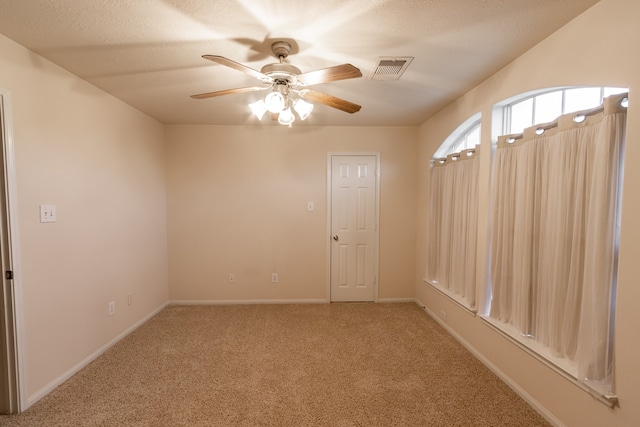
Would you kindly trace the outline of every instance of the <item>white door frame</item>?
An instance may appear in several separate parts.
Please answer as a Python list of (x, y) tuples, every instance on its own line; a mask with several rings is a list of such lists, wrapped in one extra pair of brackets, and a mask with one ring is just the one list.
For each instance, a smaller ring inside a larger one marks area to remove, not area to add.
[[(0, 348), (8, 348), (8, 373), (9, 411), (15, 413), (24, 411), (27, 407), (24, 367), (24, 334), (22, 297), (18, 222), (17, 194), (13, 131), (12, 105), (10, 92), (0, 88), (0, 113), (2, 117), (0, 131), (0, 143), (4, 165), (5, 198), (4, 202), (7, 227), (7, 248), (3, 248), (7, 253), (8, 264), (4, 268), (13, 272), (12, 280), (2, 280), (0, 288), (8, 287), (0, 296), (0, 302), (9, 307), (8, 314), (7, 343), (3, 343)], [(8, 300), (4, 302), (4, 296), (8, 296)], [(0, 274), (5, 275), (4, 270)]]
[(327, 214), (326, 249), (327, 269), (326, 298), (327, 302), (331, 302), (331, 254), (332, 242), (331, 238), (332, 234), (331, 224), (332, 208), (332, 157), (337, 156), (375, 156), (376, 169), (375, 172), (375, 181), (376, 185), (375, 196), (375, 209), (376, 213), (375, 224), (374, 247), (374, 272), (375, 276), (374, 285), (374, 302), (378, 303), (379, 283), (379, 241), (380, 199), (380, 152), (328, 152), (327, 159)]

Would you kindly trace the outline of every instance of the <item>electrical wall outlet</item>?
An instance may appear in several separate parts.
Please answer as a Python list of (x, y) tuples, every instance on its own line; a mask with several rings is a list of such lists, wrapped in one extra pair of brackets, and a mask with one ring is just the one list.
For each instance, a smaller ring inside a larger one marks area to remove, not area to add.
[(440, 316), (446, 323), (447, 317), (447, 313), (443, 310), (441, 310), (440, 312)]
[(133, 302), (133, 293), (129, 293), (127, 296), (127, 301), (129, 306), (131, 306)]
[(56, 222), (57, 215), (56, 214), (56, 206), (54, 205), (40, 205), (40, 223)]
[(272, 273), (272, 283), (277, 283), (278, 281), (278, 273)]
[(235, 283), (235, 274), (231, 273), (228, 276), (228, 282), (231, 283)]
[(108, 314), (109, 316), (113, 316), (115, 313), (115, 301), (112, 301), (108, 303)]

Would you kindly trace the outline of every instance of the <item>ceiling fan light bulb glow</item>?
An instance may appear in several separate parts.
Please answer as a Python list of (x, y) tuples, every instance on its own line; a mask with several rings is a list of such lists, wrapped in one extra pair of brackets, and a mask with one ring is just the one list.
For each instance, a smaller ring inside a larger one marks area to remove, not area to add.
[(282, 111), (285, 105), (285, 101), (283, 96), (278, 92), (270, 92), (265, 98), (264, 102), (268, 111), (272, 113), (278, 113)]
[(290, 108), (286, 108), (288, 109), (283, 110), (279, 113), (278, 122), (283, 125), (290, 125), (295, 121), (295, 117)]
[(305, 101), (301, 99), (299, 99), (295, 102), (294, 107), (295, 111), (297, 112), (301, 120), (305, 120), (311, 113), (314, 107), (314, 105)]
[(253, 114), (259, 119), (257, 120), (261, 120), (267, 110), (264, 100), (260, 99), (260, 100), (250, 104), (249, 105)]

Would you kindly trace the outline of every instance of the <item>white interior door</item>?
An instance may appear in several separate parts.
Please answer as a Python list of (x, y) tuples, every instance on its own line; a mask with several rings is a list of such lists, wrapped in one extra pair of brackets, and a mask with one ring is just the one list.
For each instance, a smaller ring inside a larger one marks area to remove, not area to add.
[(331, 301), (375, 301), (377, 274), (377, 176), (377, 155), (331, 155), (331, 258), (330, 287)]
[(10, 207), (10, 201), (15, 199), (15, 178), (13, 164), (13, 147), (10, 137), (12, 133), (10, 129), (8, 95), (0, 88), (0, 276), (0, 414), (10, 414), (19, 412), (22, 404), (18, 360), (18, 344), (21, 338), (17, 330), (17, 312), (20, 307), (16, 302), (17, 296), (15, 281), (13, 277), (13, 268), (17, 254), (13, 246), (17, 237), (16, 229), (10, 226), (11, 218), (16, 218)]

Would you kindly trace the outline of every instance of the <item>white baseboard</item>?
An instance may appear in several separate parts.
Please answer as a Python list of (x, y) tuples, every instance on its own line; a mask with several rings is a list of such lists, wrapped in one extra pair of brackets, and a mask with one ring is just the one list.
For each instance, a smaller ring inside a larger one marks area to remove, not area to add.
[(416, 303), (416, 299), (412, 297), (410, 298), (379, 298), (378, 301), (380, 303)]
[(173, 300), (169, 301), (169, 305), (245, 305), (268, 304), (323, 304), (331, 302), (325, 299), (265, 299), (263, 300)]
[(59, 376), (35, 393), (28, 397), (26, 407), (22, 408), (22, 412), (48, 394), (79, 371), (101, 355), (114, 345), (157, 314), (166, 307), (170, 303), (166, 302), (160, 306), (117, 336), (112, 340), (92, 353), (69, 370)]
[[(171, 305), (241, 305), (264, 304), (323, 304), (330, 303), (330, 301), (325, 299), (266, 299), (262, 300), (172, 300), (168, 303)], [(417, 299), (413, 298), (380, 298), (377, 303), (415, 303)]]
[(551, 424), (556, 427), (567, 427), (561, 421), (517, 383), (481, 353), (446, 323), (438, 316), (426, 307), (420, 300), (416, 299), (415, 302), (419, 306), (432, 318), (439, 324), (468, 350), (489, 369), (495, 374), (535, 410)]

